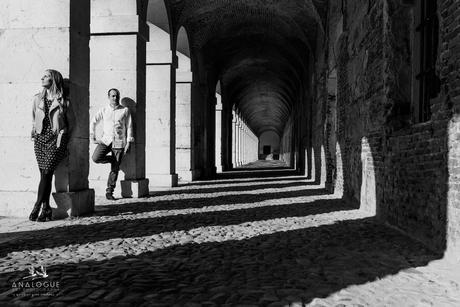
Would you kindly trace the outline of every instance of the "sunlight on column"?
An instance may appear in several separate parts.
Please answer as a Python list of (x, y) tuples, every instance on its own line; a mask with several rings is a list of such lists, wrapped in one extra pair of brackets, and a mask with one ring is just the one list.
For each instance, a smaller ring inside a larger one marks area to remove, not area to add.
[(335, 180), (334, 195), (341, 198), (343, 197), (344, 187), (344, 179), (343, 168), (342, 153), (341, 148), (339, 142), (337, 142), (336, 145), (336, 167)]
[(376, 215), (376, 188), (375, 173), (374, 162), (371, 149), (367, 138), (363, 136), (361, 147), (362, 174), (361, 190), (360, 201), (361, 209), (372, 214)]
[(459, 168), (460, 164), (460, 141), (459, 137), (460, 133), (460, 114), (455, 114), (448, 124), (448, 172), (449, 176), (448, 180), (447, 211), (447, 228), (446, 232), (447, 238), (447, 246), (445, 256), (455, 261), (460, 262), (460, 240), (454, 240), (453, 238), (457, 237), (460, 232), (460, 195), (458, 191), (458, 187), (460, 184)]
[(321, 166), (320, 181), (320, 185), (321, 187), (325, 187), (327, 177), (326, 162), (326, 158), (325, 149), (323, 145), (321, 145), (321, 157), (320, 155), (321, 161)]

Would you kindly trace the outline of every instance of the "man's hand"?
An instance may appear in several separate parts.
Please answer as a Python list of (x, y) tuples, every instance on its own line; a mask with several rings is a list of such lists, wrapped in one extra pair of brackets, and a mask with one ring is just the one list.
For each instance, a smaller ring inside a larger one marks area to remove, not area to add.
[(95, 135), (91, 134), (90, 137), (91, 142), (94, 144), (98, 144), (102, 143), (100, 141), (96, 139)]
[(129, 151), (131, 147), (131, 142), (127, 142), (127, 143), (124, 149), (124, 154), (127, 154)]

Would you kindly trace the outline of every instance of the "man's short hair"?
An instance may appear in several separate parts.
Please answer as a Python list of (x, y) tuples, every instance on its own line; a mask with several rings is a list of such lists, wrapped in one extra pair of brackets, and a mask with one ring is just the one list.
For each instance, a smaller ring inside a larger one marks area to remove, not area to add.
[(107, 93), (108, 97), (110, 96), (110, 92), (113, 91), (115, 91), (117, 94), (119, 98), (120, 96), (120, 91), (119, 90), (115, 88), (110, 88), (112, 89), (109, 89)]

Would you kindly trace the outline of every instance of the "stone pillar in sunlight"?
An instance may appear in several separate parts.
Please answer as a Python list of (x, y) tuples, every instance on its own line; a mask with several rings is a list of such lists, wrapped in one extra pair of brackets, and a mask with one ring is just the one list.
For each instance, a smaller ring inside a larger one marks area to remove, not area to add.
[(221, 96), (218, 94), (216, 94), (217, 101), (216, 108), (216, 113), (215, 120), (216, 124), (215, 133), (215, 146), (216, 148), (215, 153), (215, 157), (216, 171), (221, 173), (223, 168), (222, 165), (222, 112), (222, 105)]
[(176, 169), (178, 176), (179, 182), (188, 182), (192, 181), (191, 160), (191, 91), (193, 79), (193, 75), (190, 68), (190, 60), (185, 55), (179, 54), (179, 61), (176, 78), (176, 112), (177, 116), (176, 121)]
[(233, 109), (232, 112), (232, 166), (230, 167), (234, 168), (237, 167), (237, 122), (237, 118), (236, 113)]
[(89, 158), (88, 148), (89, 128), (89, 44), (90, 0), (49, 0), (45, 7), (41, 1), (27, 0), (2, 0), (0, 4), (1, 17), (0, 26), (0, 48), (2, 52), (0, 59), (0, 88), (1, 94), (0, 105), (3, 111), (0, 115), (0, 157), (1, 163), (0, 196), (0, 216), (28, 217), (37, 196), (37, 189), (40, 177), (31, 139), (32, 103), (34, 95), (42, 90), (40, 79), (43, 75), (45, 69), (54, 69), (59, 71), (68, 82), (70, 108), (68, 112), (71, 131), (68, 147), (70, 154), (62, 160), (55, 174), (55, 192), (51, 200), (54, 219), (70, 215), (76, 216), (92, 212), (94, 208), (94, 191), (90, 189), (88, 184)]
[(247, 124), (245, 122), (245, 164), (249, 163), (249, 161), (248, 157), (249, 157), (248, 153), (249, 145), (249, 136)]
[[(145, 21), (139, 16), (140, 6), (135, 0), (124, 1), (120, 0), (108, 1), (92, 1), (91, 14), (91, 39), (90, 43), (91, 57), (90, 100), (92, 117), (101, 107), (107, 106), (107, 91), (111, 88), (117, 88), (120, 92), (122, 105), (129, 108), (132, 116), (135, 142), (130, 151), (123, 159), (121, 169), (124, 174), (124, 178), (121, 182), (121, 197), (141, 197), (149, 195), (148, 181), (145, 177), (145, 75), (146, 71), (145, 64), (146, 43), (149, 33)], [(105, 164), (99, 165), (92, 163), (90, 172), (92, 181), (99, 195), (105, 189), (109, 166)], [(92, 145), (91, 152), (96, 146)], [(100, 124), (98, 131), (102, 130)]]
[(241, 166), (241, 120), (237, 111), (236, 133), (236, 165), (237, 167)]
[(245, 149), (244, 160), (246, 165), (249, 162), (248, 159), (249, 139), (248, 128), (246, 122), (245, 125)]
[(363, 136), (361, 146), (361, 152), (362, 174), (361, 190), (360, 199), (360, 208), (366, 212), (372, 214), (376, 215), (376, 188), (375, 171), (373, 158), (370, 145), (367, 138)]
[(169, 35), (154, 25), (149, 23), (150, 33), (150, 40), (147, 44), (146, 69), (147, 89), (146, 99), (147, 135), (147, 152), (146, 156), (147, 172), (146, 172), (150, 182), (150, 188), (178, 186), (178, 175), (176, 174), (175, 161), (176, 145), (175, 139), (176, 135), (175, 118), (176, 114), (175, 105), (176, 76), (177, 58), (170, 49)]
[(240, 118), (240, 124), (239, 128), (240, 132), (240, 166), (244, 165), (243, 164), (244, 155), (243, 157), (244, 150), (244, 136), (243, 125), (244, 123), (241, 117)]
[(241, 117), (240, 118), (240, 165), (243, 165), (244, 163), (244, 123)]
[(242, 165), (246, 164), (246, 125), (244, 121), (242, 121)]

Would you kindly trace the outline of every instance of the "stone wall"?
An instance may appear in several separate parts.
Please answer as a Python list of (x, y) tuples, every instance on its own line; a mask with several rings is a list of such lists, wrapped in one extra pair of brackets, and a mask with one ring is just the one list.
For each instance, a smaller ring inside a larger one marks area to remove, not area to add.
[[(313, 140), (316, 156), (319, 146), (325, 146), (328, 164), (332, 164), (332, 171), (328, 170), (328, 181), (337, 186), (332, 177), (340, 177), (339, 168), (343, 168), (344, 197), (360, 200), (362, 209), (375, 213), (383, 220), (436, 249), (443, 250), (458, 238), (459, 176), (458, 118), (459, 94), (459, 21), (452, 17), (458, 15), (460, 8), (452, 1), (438, 1), (440, 17), (440, 37), (437, 68), (443, 86), (439, 95), (431, 100), (431, 120), (417, 124), (411, 111), (413, 104), (411, 91), (414, 85), (412, 70), (414, 43), (413, 8), (394, 0), (365, 1), (360, 0), (341, 3), (331, 2), (326, 33), (327, 46), (319, 52), (326, 52), (326, 59), (317, 65), (318, 82), (326, 87), (316, 86), (317, 98), (313, 108)], [(331, 101), (331, 95), (334, 91), (330, 76), (336, 74), (336, 101)]]

